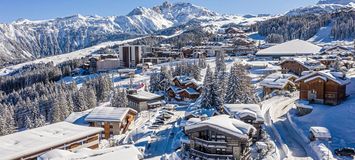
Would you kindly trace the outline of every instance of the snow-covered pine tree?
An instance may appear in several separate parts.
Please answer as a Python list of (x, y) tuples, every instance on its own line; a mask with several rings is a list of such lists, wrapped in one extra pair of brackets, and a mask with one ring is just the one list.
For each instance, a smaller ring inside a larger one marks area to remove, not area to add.
[(214, 75), (209, 66), (208, 64), (204, 82), (204, 90), (202, 94), (201, 107), (204, 108), (212, 108), (216, 106), (217, 97), (216, 92), (215, 84), (214, 79)]
[(85, 86), (83, 89), (83, 91), (86, 91), (83, 93), (86, 93), (85, 100), (85, 104), (86, 102), (87, 109), (89, 109), (93, 108), (97, 106), (97, 100), (96, 95), (94, 89), (90, 86)]
[(27, 129), (35, 128), (34, 127), (34, 123), (29, 115), (25, 115), (24, 127)]
[(225, 102), (226, 103), (251, 103), (255, 103), (256, 101), (253, 91), (253, 88), (251, 84), (251, 81), (246, 72), (245, 66), (242, 65), (238, 63), (235, 63), (231, 68), (230, 74), (228, 82), (228, 88), (226, 93)]
[(159, 91), (160, 74), (160, 73), (155, 72), (150, 75), (149, 90), (150, 92), (154, 93)]
[(192, 69), (191, 67), (193, 77), (195, 80), (200, 81), (201, 79), (201, 68), (196, 64), (192, 65)]
[(78, 112), (83, 111), (87, 109), (86, 106), (87, 106), (84, 94), (82, 93), (84, 92), (82, 92), (78, 90), (78, 92), (77, 90), (73, 96), (74, 108), (74, 112)]
[(15, 121), (13, 117), (13, 112), (12, 107), (5, 104), (0, 104), (0, 136), (10, 134), (14, 132), (15, 128)]
[(215, 60), (216, 65), (215, 72), (215, 90), (217, 97), (216, 102), (216, 106), (220, 111), (222, 107), (223, 107), (227, 84), (226, 84), (227, 82), (226, 77), (227, 77), (225, 59), (225, 53), (222, 51), (218, 52), (217, 51), (216, 58), (216, 62)]
[(125, 107), (127, 107), (128, 103), (127, 95), (126, 90), (122, 89), (120, 89), (116, 88), (114, 91), (113, 96), (111, 100), (111, 106), (114, 107), (120, 108)]
[(171, 86), (172, 80), (172, 75), (169, 68), (164, 66), (163, 67), (162, 65), (160, 74), (159, 89), (161, 91), (165, 91)]

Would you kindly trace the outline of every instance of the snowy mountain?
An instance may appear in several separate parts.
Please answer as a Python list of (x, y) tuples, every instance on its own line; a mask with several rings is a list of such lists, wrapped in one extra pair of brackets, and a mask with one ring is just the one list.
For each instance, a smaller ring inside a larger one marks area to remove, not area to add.
[(65, 53), (73, 51), (97, 44), (101, 42), (113, 40), (120, 40), (146, 34), (150, 34), (163, 29), (184, 24), (194, 19), (202, 19), (209, 18), (219, 15), (216, 13), (208, 10), (202, 7), (187, 3), (181, 3), (171, 4), (166, 2), (161, 5), (151, 8), (138, 7), (125, 16), (110, 16), (108, 17), (76, 15), (67, 17), (40, 21), (32, 21), (24, 19), (18, 20), (10, 24), (0, 24), (0, 62), (8, 61), (12, 59), (28, 59), (57, 54)]
[(352, 7), (355, 8), (355, 0), (321, 0), (315, 5), (313, 5), (305, 7), (298, 8), (290, 11), (286, 13), (286, 15), (293, 16), (308, 14), (314, 13), (319, 14), (328, 13), (332, 13), (342, 8), (348, 7)]
[(353, 2), (354, 4), (355, 2), (355, 0), (321, 0), (317, 3), (320, 4), (334, 4), (347, 5)]

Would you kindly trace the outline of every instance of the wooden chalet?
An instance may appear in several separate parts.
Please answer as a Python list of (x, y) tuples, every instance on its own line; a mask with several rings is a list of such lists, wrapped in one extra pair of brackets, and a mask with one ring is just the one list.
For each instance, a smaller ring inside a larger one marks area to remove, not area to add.
[(260, 86), (264, 87), (263, 88), (263, 92), (264, 96), (268, 95), (273, 92), (276, 91), (288, 91), (292, 92), (292, 91), (296, 90), (297, 86), (294, 82), (298, 77), (298, 76), (291, 74), (274, 73), (269, 75), (260, 82)]
[(183, 100), (196, 100), (200, 95), (202, 91), (202, 87), (199, 86), (195, 80), (186, 76), (178, 76), (173, 79), (173, 81), (174, 85), (170, 86), (167, 90), (167, 93), (170, 99)]
[(323, 71), (319, 71), (311, 72), (297, 79), (295, 83), (299, 83), (300, 89), (300, 99), (309, 101), (315, 103), (320, 103), (325, 104), (336, 105), (342, 102), (346, 97), (346, 86), (351, 82), (343, 73), (339, 72), (332, 72), (328, 70)]
[(256, 133), (254, 137), (255, 140), (258, 140), (261, 136), (262, 130), (262, 126), (264, 123), (264, 119), (262, 114), (261, 113), (261, 108), (259, 104), (224, 104), (224, 112), (230, 115), (230, 116), (240, 120), (246, 123), (253, 125), (256, 129)]
[(316, 60), (308, 58), (290, 58), (283, 60), (280, 64), (282, 71), (282, 73), (291, 73), (301, 76), (303, 71), (317, 71), (321, 70), (326, 69), (326, 66)]
[(132, 108), (137, 111), (139, 112), (145, 110), (153, 109), (154, 108), (161, 107), (164, 103), (164, 98), (163, 96), (148, 92), (144, 91), (129, 91), (129, 94), (127, 95), (128, 101), (128, 107)]
[(230, 117), (231, 116), (225, 115), (219, 115), (204, 119), (196, 118), (196, 120), (192, 124), (185, 126), (185, 132), (189, 138), (189, 143), (183, 148), (190, 153), (190, 159), (201, 159), (208, 160), (206, 159), (233, 160), (245, 160), (250, 159), (250, 147), (252, 143), (252, 138), (255, 132), (255, 128), (251, 125)]
[(134, 109), (128, 108), (105, 107), (96, 107), (91, 111), (85, 119), (85, 121), (89, 122), (90, 126), (95, 127), (102, 127), (104, 130), (103, 135), (102, 133), (103, 138), (108, 139), (116, 135), (124, 134), (128, 129), (128, 128), (135, 119), (137, 113)]

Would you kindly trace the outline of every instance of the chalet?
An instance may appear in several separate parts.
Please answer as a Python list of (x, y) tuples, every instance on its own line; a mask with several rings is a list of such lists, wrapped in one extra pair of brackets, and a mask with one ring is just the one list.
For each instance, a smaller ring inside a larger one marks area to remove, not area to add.
[(220, 115), (204, 119), (198, 119), (192, 124), (185, 126), (185, 132), (189, 139), (189, 143), (183, 148), (190, 153), (190, 159), (214, 159), (225, 160), (229, 159), (238, 160), (245, 160), (250, 159), (250, 147), (252, 143), (252, 138), (255, 132), (255, 128), (251, 125), (243, 122), (239, 120), (231, 118), (227, 115)]
[(99, 147), (100, 133), (104, 130), (101, 128), (93, 127), (89, 127), (72, 124), (68, 122), (60, 122), (41, 127), (27, 130), (4, 136), (0, 137), (0, 151), (1, 159), (18, 159), (29, 160), (35, 159), (41, 155), (51, 150), (56, 149), (61, 149), (65, 150), (76, 151), (80, 149), (85, 148), (97, 149)]
[(124, 134), (128, 129), (138, 112), (130, 108), (126, 108), (106, 107), (96, 107), (86, 116), (85, 121), (89, 122), (90, 126), (95, 127), (102, 127), (104, 130), (103, 134), (103, 138), (108, 139), (113, 136), (116, 135)]
[(320, 52), (321, 49), (322, 48), (309, 42), (297, 39), (295, 40), (288, 41), (280, 44), (278, 44), (273, 46), (265, 49), (259, 50), (256, 54), (256, 56), (264, 56), (278, 58), (282, 57), (297, 56), (306, 56), (315, 54)]
[(170, 86), (167, 90), (167, 93), (170, 99), (183, 100), (185, 101), (190, 100), (196, 100), (200, 95), (202, 91), (202, 87), (199, 86), (196, 80), (193, 79), (186, 76), (178, 76), (173, 79), (173, 81), (174, 85)]
[(331, 46), (333, 47), (325, 48), (320, 52), (320, 55), (330, 55), (344, 57), (352, 56), (352, 52), (351, 49), (347, 48), (348, 47), (338, 46)]
[(128, 105), (129, 107), (134, 109), (139, 112), (141, 111), (155, 108), (160, 107), (164, 104), (164, 100), (163, 102), (164, 97), (156, 94), (144, 91), (133, 91), (127, 95), (128, 101)]
[(346, 98), (346, 86), (351, 82), (343, 73), (339, 72), (332, 72), (328, 70), (323, 71), (317, 71), (311, 72), (297, 79), (295, 83), (299, 83), (300, 89), (300, 99), (307, 100), (311, 102), (327, 104), (336, 105), (338, 104)]
[(301, 76), (302, 72), (305, 71), (317, 71), (326, 69), (326, 66), (316, 60), (308, 58), (289, 58), (282, 60), (282, 62), (280, 64), (282, 71), (282, 73), (291, 73)]
[(225, 113), (229, 114), (229, 115), (246, 123), (253, 125), (256, 129), (255, 139), (259, 139), (261, 134), (262, 126), (264, 123), (264, 119), (262, 114), (261, 113), (261, 108), (259, 104), (224, 104), (224, 109)]
[(251, 54), (255, 54), (257, 52), (257, 48), (254, 41), (249, 40), (245, 38), (237, 38), (233, 40), (233, 47), (234, 45), (233, 54), (236, 55), (241, 55), (243, 56)]
[(260, 82), (260, 86), (264, 87), (263, 88), (263, 95), (265, 96), (275, 91), (294, 91), (296, 88), (297, 87), (295, 83), (293, 82), (299, 77), (292, 74), (273, 73), (269, 75)]

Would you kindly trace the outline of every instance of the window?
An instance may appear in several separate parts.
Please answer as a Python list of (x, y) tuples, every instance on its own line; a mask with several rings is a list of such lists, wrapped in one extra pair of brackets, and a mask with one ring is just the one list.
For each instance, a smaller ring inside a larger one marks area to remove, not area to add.
[(216, 151), (217, 154), (225, 154), (226, 153), (226, 149), (224, 148), (217, 148)]
[(325, 97), (328, 98), (336, 98), (335, 94), (325, 94)]

